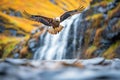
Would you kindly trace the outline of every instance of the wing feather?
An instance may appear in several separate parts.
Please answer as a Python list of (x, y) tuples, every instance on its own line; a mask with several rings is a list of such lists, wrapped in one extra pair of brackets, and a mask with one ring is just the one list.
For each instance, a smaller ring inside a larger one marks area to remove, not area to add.
[(35, 21), (43, 23), (44, 25), (51, 26), (51, 22), (54, 20), (52, 18), (48, 18), (43, 16), (37, 15), (32, 15), (24, 11), (24, 13), (23, 13), (25, 18)]
[(64, 20), (73, 15), (79, 12), (76, 10), (70, 10), (72, 11), (68, 11), (64, 13), (64, 14), (60, 16), (60, 22), (64, 21)]
[(84, 6), (81, 6), (77, 9), (65, 12), (64, 14), (60, 16), (60, 22), (64, 21), (66, 19), (71, 16), (75, 14), (81, 13), (85, 8)]

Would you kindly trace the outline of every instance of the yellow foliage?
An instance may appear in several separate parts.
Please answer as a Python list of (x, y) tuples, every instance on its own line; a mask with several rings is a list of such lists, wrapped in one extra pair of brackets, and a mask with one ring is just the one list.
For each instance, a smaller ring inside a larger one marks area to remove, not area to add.
[(93, 31), (95, 29), (87, 29), (87, 31), (85, 33), (85, 46), (88, 47), (88, 43), (89, 45), (90, 39), (88, 38), (92, 37), (90, 35)]
[(88, 48), (85, 53), (85, 56), (89, 58), (93, 56), (93, 54), (92, 56), (93, 52), (98, 48), (96, 46), (92, 46)]
[[(1, 0), (0, 3), (0, 20), (1, 20), (6, 23), (1, 23), (0, 25), (4, 25), (5, 28), (9, 30), (3, 31), (5, 32), (0, 35), (0, 44), (5, 44), (5, 45), (10, 42), (13, 42), (13, 44), (11, 44), (5, 47), (6, 51), (4, 51), (4, 58), (7, 57), (13, 48), (13, 46), (14, 46), (23, 38), (19, 38), (7, 36), (10, 34), (9, 29), (11, 29), (16, 30), (18, 34), (26, 34), (27, 36), (27, 40), (28, 38), (28, 33), (29, 33), (35, 28), (37, 28), (33, 25), (39, 25), (41, 24), (33, 21), (27, 20), (25, 18), (21, 17), (13, 16), (15, 15), (11, 16), (10, 17), (11, 11), (12, 9), (13, 13), (15, 12), (19, 12), (21, 15), (22, 16), (22, 12), (25, 11), (26, 11), (31, 14), (37, 14), (48, 17), (54, 18), (59, 16), (65, 12), (66, 11), (77, 9), (80, 5), (84, 6), (84, 8), (88, 7), (90, 4), (91, 0), (55, 0), (55, 3), (53, 3), (49, 0)], [(32, 37), (35, 37), (37, 36), (41, 33), (37, 34), (35, 34), (37, 35)], [(8, 34), (7, 35), (6, 37), (4, 33)], [(4, 47), (0, 45), (0, 48)]]
[(17, 26), (23, 30), (27, 32), (29, 32), (33, 29), (34, 25), (33, 27), (32, 24), (37, 24), (32, 22), (33, 21), (29, 21), (21, 18), (5, 15), (7, 14), (1, 13), (5, 10), (9, 11), (9, 9), (16, 10), (14, 11), (19, 11), (21, 12), (26, 11), (32, 14), (37, 14), (49, 17), (57, 17), (64, 13), (64, 10), (72, 10), (77, 8), (82, 5), (86, 8), (88, 6), (89, 6), (91, 0), (55, 0), (56, 5), (55, 3), (54, 5), (51, 1), (50, 3), (50, 0), (44, 0), (46, 1), (42, 0), (11, 0), (13, 1), (7, 0), (2, 0), (0, 3), (0, 16), (2, 16), (10, 21), (10, 23), (11, 23)]
[(18, 42), (22, 40), (23, 39), (25, 38), (18, 38), (20, 37), (15, 38), (17, 37), (10, 37), (12, 36), (8, 37), (10, 36), (6, 36), (2, 34), (0, 34), (0, 44), (5, 44), (10, 43), (16, 41)]
[(115, 1), (113, 0), (102, 0), (99, 4), (96, 0), (96, 3), (93, 5), (91, 6), (99, 6), (97, 5), (104, 7), (106, 7), (109, 3)]
[(120, 3), (118, 3), (119, 5), (115, 8), (108, 12), (108, 19), (111, 19), (115, 14), (120, 12)]
[(10, 55), (10, 54), (12, 50), (13, 50), (15, 46), (15, 45), (19, 42), (16, 41), (12, 42), (5, 46), (4, 51), (2, 58), (4, 59), (11, 56)]
[(108, 49), (108, 50), (103, 53), (103, 55), (104, 57), (109, 59), (114, 58), (116, 54), (115, 53), (114, 51), (116, 50), (116, 47), (117, 49), (120, 44), (120, 41), (115, 42), (117, 43), (111, 45)]
[[(14, 55), (10, 53), (12, 52), (12, 51), (18, 43), (20, 43), (23, 39), (25, 41), (29, 39), (29, 36), (27, 35), (24, 37), (19, 37), (21, 38), (17, 37), (7, 36), (0, 34), (0, 50), (4, 53), (1, 54), (3, 54), (2, 58), (11, 57)], [(21, 45), (22, 45), (22, 44), (21, 43)], [(2, 49), (3, 50), (1, 50), (1, 49)]]
[[(1, 16), (8, 20), (9, 22), (10, 23), (14, 25), (16, 25), (19, 26), (17, 27), (27, 32), (29, 32), (35, 28), (30, 24), (33, 24), (32, 21), (30, 21), (20, 18), (12, 16), (7, 15), (1, 12), (0, 11), (0, 16)], [(13, 30), (14, 28), (14, 27), (13, 25)], [(5, 25), (6, 25), (6, 24), (5, 23)]]
[(3, 50), (1, 50), (3, 53), (2, 52), (3, 56), (1, 57), (5, 58), (8, 57), (11, 52), (14, 48), (16, 44), (20, 42), (23, 38), (21, 38), (11, 37), (0, 34), (0, 48)]
[(103, 27), (98, 29), (97, 28), (96, 33), (94, 39), (94, 45), (99, 46), (101, 44), (99, 44), (102, 36), (101, 35), (105, 27)]
[(97, 14), (92, 15), (94, 16), (89, 16), (85, 19), (88, 20), (92, 20), (93, 24), (92, 23), (92, 28), (102, 27), (100, 26), (99, 26), (103, 18), (103, 14), (99, 13)]
[(81, 5), (85, 6), (85, 7), (89, 6), (91, 0), (55, 0), (56, 4), (54, 4), (51, 2), (49, 1), (51, 0), (44, 0), (46, 1), (42, 0), (11, 0), (13, 1), (7, 0), (2, 0), (0, 4), (1, 6), (1, 8), (6, 9), (10, 8), (18, 11), (22, 11), (26, 10), (30, 13), (34, 13), (32, 14), (37, 13), (45, 16), (52, 17), (56, 17), (63, 13), (64, 13), (64, 12), (63, 8), (67, 10), (72, 10), (77, 8)]

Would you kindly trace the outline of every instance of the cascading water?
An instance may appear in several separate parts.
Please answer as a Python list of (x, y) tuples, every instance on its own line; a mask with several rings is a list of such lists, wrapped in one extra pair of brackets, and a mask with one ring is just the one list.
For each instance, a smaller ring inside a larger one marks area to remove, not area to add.
[[(55, 35), (54, 35), (47, 33), (44, 34), (40, 36), (40, 46), (35, 52), (34, 59), (41, 60), (51, 60), (55, 59), (58, 60), (70, 58), (76, 57), (73, 55), (76, 51), (76, 47), (77, 49), (76, 45), (78, 44), (77, 41), (78, 40), (77, 35), (78, 37), (77, 33), (78, 25), (81, 20), (80, 15), (82, 14), (78, 14), (74, 15), (70, 18), (66, 19), (65, 21), (60, 24), (66, 27), (59, 33)], [(71, 57), (72, 56), (74, 57)]]

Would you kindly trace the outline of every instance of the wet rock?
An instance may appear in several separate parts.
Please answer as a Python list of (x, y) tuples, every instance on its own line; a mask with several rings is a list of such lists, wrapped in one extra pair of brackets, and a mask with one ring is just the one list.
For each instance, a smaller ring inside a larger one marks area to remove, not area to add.
[(15, 75), (17, 70), (16, 66), (6, 63), (2, 63), (4, 62), (0, 63), (0, 79), (3, 80), (7, 80), (11, 79), (15, 80), (20, 79), (16, 76), (18, 75)]
[(7, 29), (5, 30), (9, 30), (11, 36), (16, 36), (17, 34), (17, 30), (13, 29)]
[(5, 29), (5, 27), (1, 25), (0, 26), (0, 33), (3, 33)]
[(82, 62), (82, 64), (87, 65), (98, 65), (102, 63), (102, 61), (103, 63), (105, 59), (101, 57), (99, 57), (97, 58), (89, 59)]
[(33, 35), (38, 32), (40, 32), (40, 29), (39, 28), (31, 31), (31, 35)]
[(106, 15), (107, 12), (117, 6), (115, 6), (116, 3), (114, 1), (110, 3), (105, 7), (103, 7), (99, 6), (98, 11), (98, 12), (105, 13)]
[(120, 56), (120, 46), (115, 50), (116, 56), (118, 59)]
[(20, 17), (22, 17), (22, 15), (20, 11), (16, 11), (15, 14), (15, 16)]
[(117, 70), (119, 69), (120, 70), (119, 64), (120, 66), (120, 59), (114, 59), (112, 62), (111, 67)]
[(14, 53), (13, 58), (16, 58), (14, 59), (19, 58), (20, 54), (18, 53)]
[(33, 52), (36, 51), (36, 50), (40, 44), (39, 45), (37, 41), (36, 43), (36, 39), (32, 38), (34, 39), (30, 39), (28, 43), (29, 49), (29, 50)]
[[(16, 59), (11, 59), (1, 60), (0, 65), (0, 79), (3, 80), (10, 80), (8, 79), (17, 80), (76, 80), (80, 79), (85, 80), (107, 79), (111, 80), (116, 79), (114, 80), (119, 80), (120, 76), (120, 68), (119, 63), (120, 65), (120, 59), (117, 58), (112, 60), (107, 60), (101, 57), (102, 58), (96, 58), (85, 60), (77, 60), (77, 63), (79, 63), (85, 66), (82, 68), (77, 66), (73, 66), (74, 64), (76, 60), (53, 60), (49, 61), (45, 60), (41, 61), (42, 60), (36, 61), (38, 60), (34, 60)], [(69, 65), (67, 65), (63, 64), (63, 62), (69, 64), (71, 64)], [(29, 66), (28, 64), (29, 62)], [(85, 64), (87, 65), (84, 65)]]
[(120, 35), (119, 37), (120, 33), (120, 28), (116, 28), (115, 23), (116, 25), (119, 20), (118, 18), (112, 18), (114, 19), (110, 20), (108, 25), (105, 30), (104, 30), (102, 34), (103, 38), (113, 42), (113, 41), (118, 40), (120, 39)]
[(20, 11), (17, 11), (11, 8), (10, 8), (8, 13), (11, 17), (12, 16), (22, 17), (22, 15)]
[(27, 62), (27, 60), (25, 59), (14, 59), (8, 58), (7, 60), (6, 58), (4, 62), (12, 64), (19, 65), (26, 64)]

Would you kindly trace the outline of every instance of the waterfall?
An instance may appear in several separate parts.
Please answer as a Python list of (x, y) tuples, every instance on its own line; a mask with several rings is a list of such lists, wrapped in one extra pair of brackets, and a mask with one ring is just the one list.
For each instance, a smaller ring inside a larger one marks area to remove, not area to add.
[[(40, 36), (40, 46), (35, 52), (34, 59), (39, 60), (51, 60), (55, 59), (57, 60), (66, 59), (66, 56), (69, 55), (70, 55), (76, 52), (76, 50), (77, 46), (76, 48), (77, 41), (76, 43), (77, 35), (77, 29), (78, 25), (77, 25), (80, 21), (81, 20), (80, 17), (81, 14), (78, 14), (74, 15), (71, 17), (67, 19), (63, 22), (60, 24), (66, 27), (62, 30), (62, 31), (55, 35), (49, 34), (51, 33), (46, 33)], [(69, 51), (68, 48), (69, 50), (68, 46), (71, 47), (72, 47), (72, 52), (67, 52)], [(69, 42), (70, 40), (70, 44)]]

